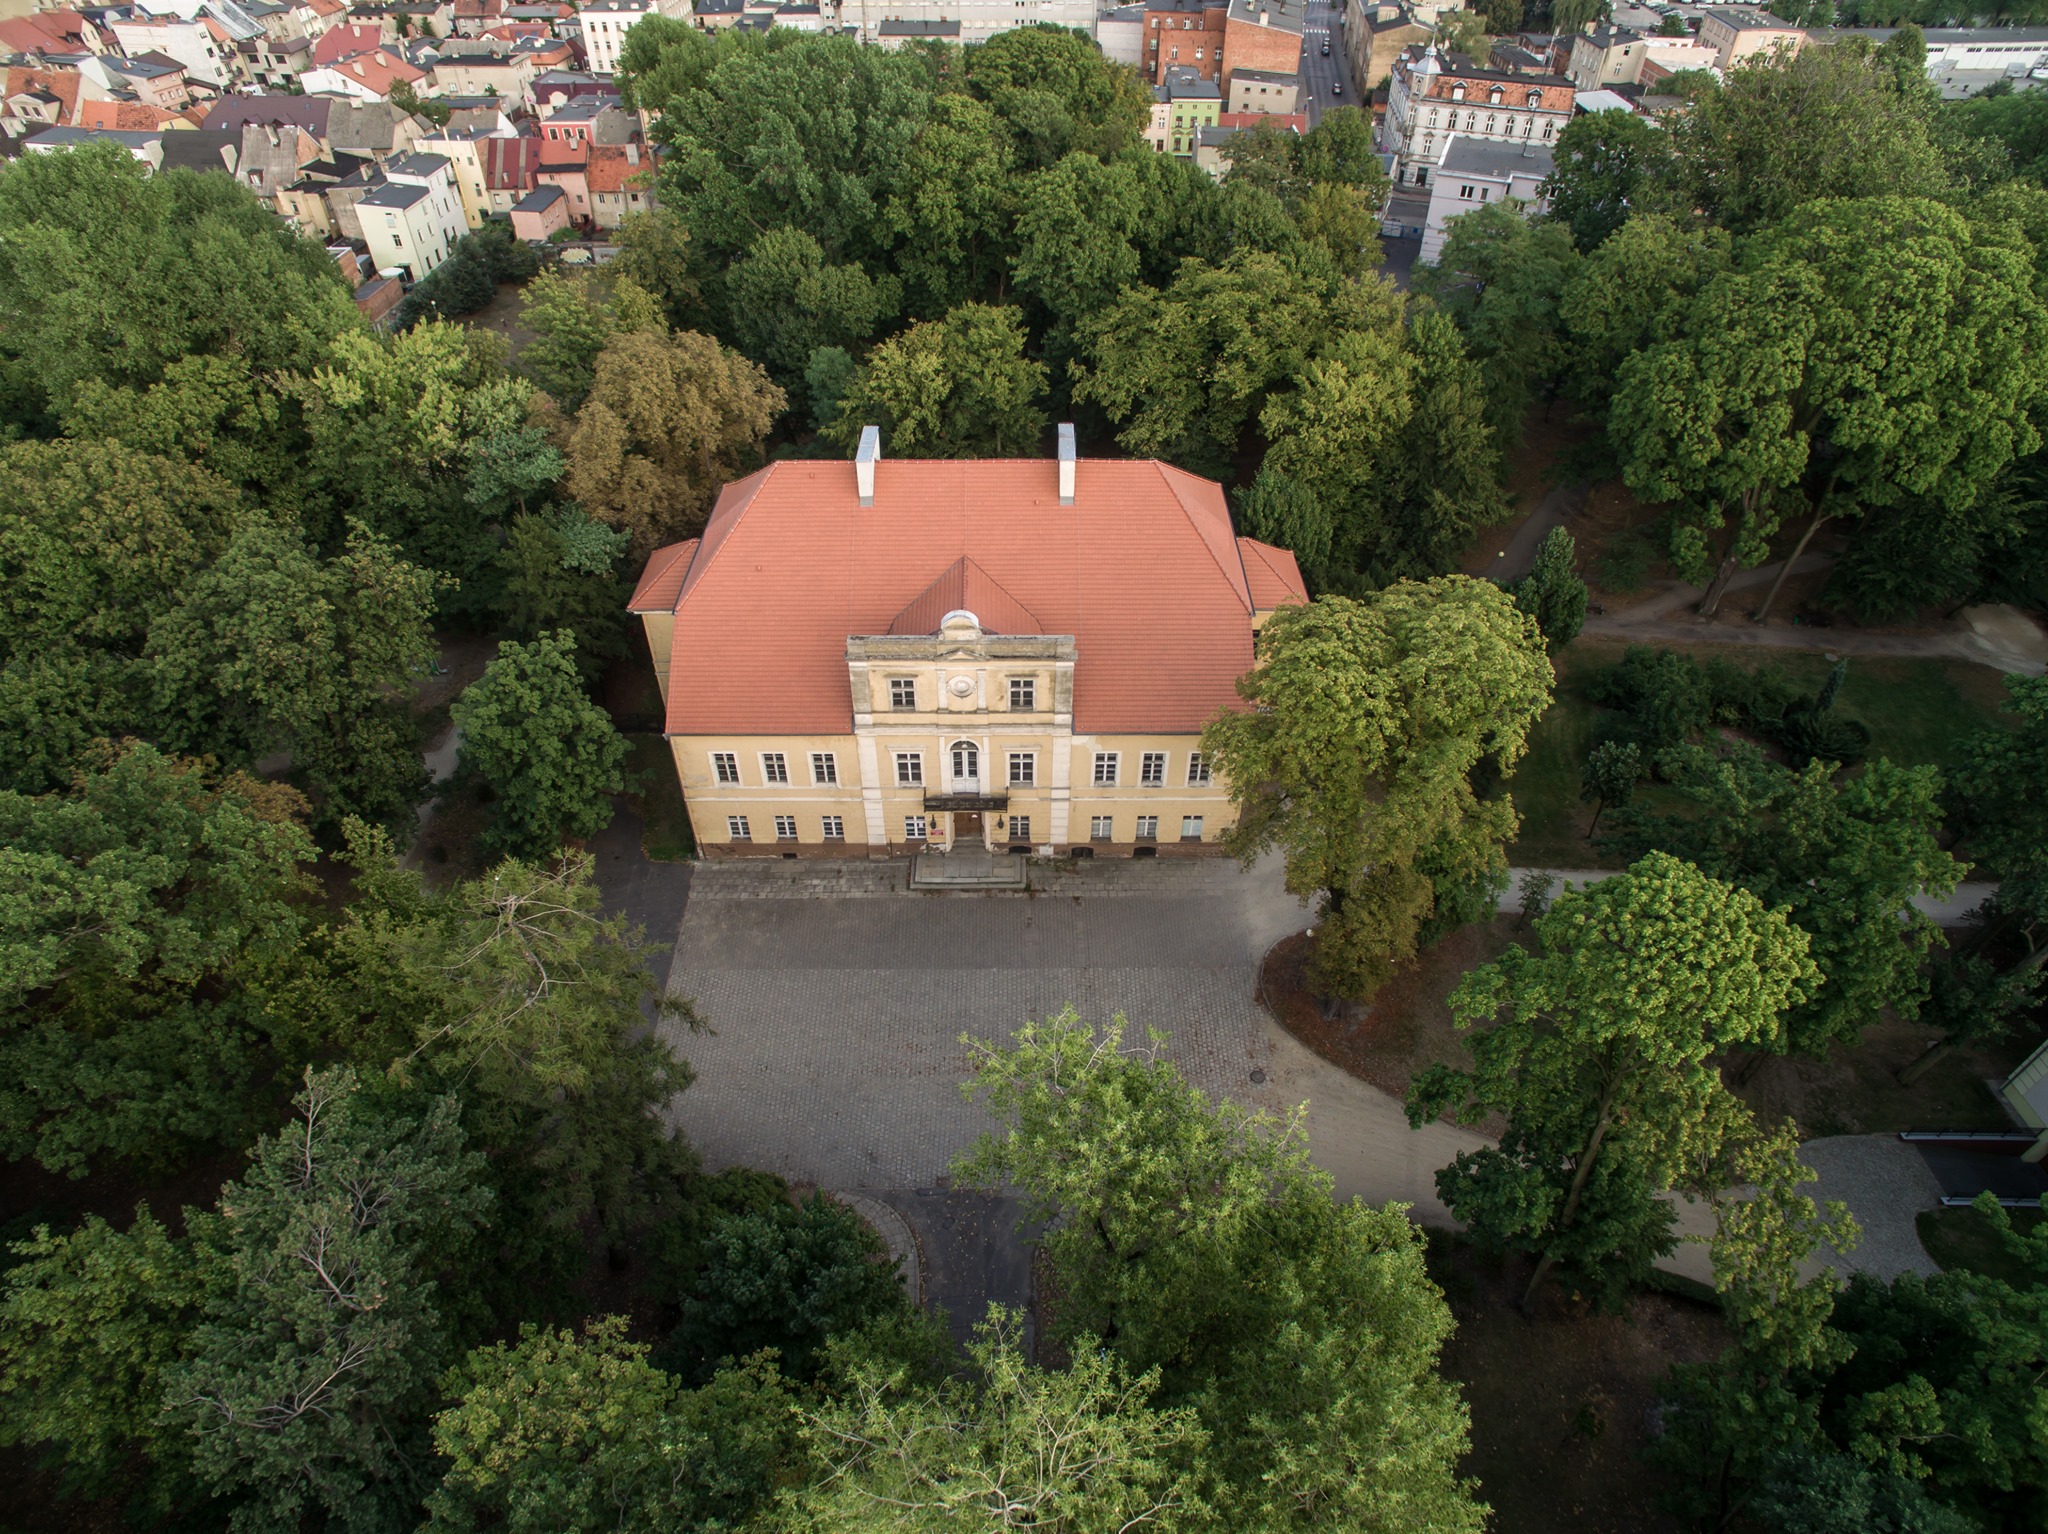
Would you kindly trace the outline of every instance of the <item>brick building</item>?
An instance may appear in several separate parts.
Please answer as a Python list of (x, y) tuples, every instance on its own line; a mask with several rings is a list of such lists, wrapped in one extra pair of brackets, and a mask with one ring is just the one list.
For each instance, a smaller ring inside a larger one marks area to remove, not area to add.
[(1425, 187), (1452, 135), (1498, 143), (1549, 146), (1572, 116), (1576, 91), (1562, 76), (1530, 76), (1473, 67), (1460, 59), (1445, 59), (1432, 47), (1405, 51), (1394, 69), (1387, 110), (1379, 128), (1379, 148), (1396, 156), (1396, 184)]

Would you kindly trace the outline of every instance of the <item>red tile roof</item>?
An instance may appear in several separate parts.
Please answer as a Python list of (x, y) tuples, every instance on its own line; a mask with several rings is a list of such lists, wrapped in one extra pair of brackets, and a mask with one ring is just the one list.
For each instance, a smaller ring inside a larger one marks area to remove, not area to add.
[(544, 141), (533, 136), (509, 138), (496, 137), (479, 140), (486, 184), (492, 190), (525, 192), (532, 189), (536, 183), (536, 173), (540, 163), (540, 147)]
[(33, 12), (0, 22), (0, 48), (16, 52), (66, 52), (87, 51), (87, 23), (79, 13), (69, 10)]
[(4, 97), (10, 97), (35, 90), (58, 98), (57, 124), (63, 126), (76, 126), (83, 79), (78, 70), (43, 70), (10, 66), (5, 72)]
[(872, 506), (860, 507), (852, 463), (785, 460), (725, 487), (698, 546), (675, 544), (653, 555), (632, 606), (659, 611), (674, 591), (675, 630), (667, 728), (671, 734), (839, 733), (852, 727), (844, 644), (850, 635), (884, 635), (929, 605), (936, 622), (952, 582), (990, 602), (993, 611), (977, 614), (993, 629), (1028, 618), (1039, 631), (1076, 638), (1075, 729), (1085, 732), (1195, 731), (1219, 709), (1238, 706), (1233, 683), (1252, 665), (1252, 612), (1300, 590), (1290, 557), (1234, 538), (1221, 487), (1155, 461), (1085, 460), (1079, 464), (1075, 505), (1059, 504), (1056, 463), (1042, 460), (881, 461)]
[(1281, 606), (1307, 602), (1308, 598), (1295, 555), (1290, 551), (1241, 537), (1237, 541), (1255, 608), (1262, 612)]
[(88, 129), (149, 132), (172, 122), (184, 122), (190, 120), (181, 114), (141, 102), (85, 101), (80, 103), (76, 126)]
[(312, 51), (311, 60), (313, 68), (331, 65), (359, 54), (374, 52), (382, 46), (382, 30), (377, 24), (342, 24), (334, 26), (318, 39)]
[(394, 85), (401, 82), (411, 84), (424, 79), (425, 73), (390, 52), (381, 51), (354, 56), (328, 67), (380, 98), (387, 98)]
[(648, 185), (655, 163), (650, 148), (640, 143), (621, 146), (591, 145), (588, 150), (587, 178), (590, 191), (610, 193), (642, 188)]
[(672, 611), (700, 542), (697, 538), (655, 549), (628, 603), (628, 611), (635, 613)]
[(963, 610), (975, 613), (984, 632), (1001, 635), (1041, 635), (1045, 631), (1036, 618), (972, 559), (962, 557), (898, 614), (887, 632), (894, 635), (927, 635), (937, 632), (946, 613)]

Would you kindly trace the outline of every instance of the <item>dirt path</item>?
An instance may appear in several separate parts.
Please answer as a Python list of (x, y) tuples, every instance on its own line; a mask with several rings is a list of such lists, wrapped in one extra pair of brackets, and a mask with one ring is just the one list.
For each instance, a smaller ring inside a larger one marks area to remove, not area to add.
[(1865, 655), (1964, 660), (2026, 675), (2042, 675), (2048, 668), (2041, 660), (2026, 656), (1964, 627), (1947, 633), (1915, 634), (1831, 629), (1747, 622), (1721, 623), (1691, 617), (1641, 621), (1628, 613), (1590, 616), (1581, 633), (1588, 638), (1614, 638), (1666, 644), (1745, 646), (1850, 655)]

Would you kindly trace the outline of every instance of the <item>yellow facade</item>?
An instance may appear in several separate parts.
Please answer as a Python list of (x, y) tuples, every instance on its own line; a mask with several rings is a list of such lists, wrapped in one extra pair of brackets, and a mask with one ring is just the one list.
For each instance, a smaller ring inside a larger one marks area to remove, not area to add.
[[(699, 848), (707, 855), (889, 856), (927, 848), (1026, 847), (1037, 852), (1212, 854), (1235, 813), (1222, 786), (1201, 764), (1198, 735), (1075, 734), (1072, 713), (1074, 642), (1065, 636), (985, 636), (971, 613), (952, 613), (935, 635), (853, 637), (847, 643), (850, 731), (833, 735), (766, 736), (676, 735), (669, 737)], [(665, 699), (668, 689), (672, 617), (649, 613), (645, 626)]]

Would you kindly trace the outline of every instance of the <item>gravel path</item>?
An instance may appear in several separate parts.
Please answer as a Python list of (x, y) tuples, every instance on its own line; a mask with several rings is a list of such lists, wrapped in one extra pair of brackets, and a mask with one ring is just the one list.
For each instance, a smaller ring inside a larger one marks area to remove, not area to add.
[(1885, 1282), (1906, 1272), (1928, 1276), (1940, 1271), (1918, 1239), (1914, 1216), (1941, 1203), (1942, 1187), (1915, 1148), (1892, 1135), (1833, 1136), (1808, 1142), (1799, 1148), (1799, 1158), (1819, 1174), (1819, 1182), (1806, 1190), (1812, 1197), (1843, 1201), (1862, 1227), (1862, 1241), (1845, 1256), (1829, 1258), (1828, 1264), (1845, 1274), (1859, 1270)]

